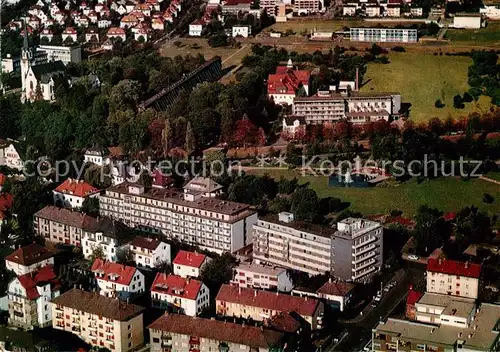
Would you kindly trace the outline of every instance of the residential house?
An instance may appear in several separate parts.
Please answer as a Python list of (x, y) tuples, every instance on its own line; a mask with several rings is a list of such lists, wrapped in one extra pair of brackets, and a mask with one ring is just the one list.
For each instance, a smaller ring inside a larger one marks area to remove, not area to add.
[(99, 289), (100, 294), (105, 296), (114, 298), (117, 297), (124, 300), (136, 297), (143, 294), (146, 290), (145, 283), (145, 276), (137, 268), (130, 266), (107, 261), (97, 258), (92, 265), (91, 269), (95, 276)]
[(365, 9), (365, 13), (367, 17), (380, 17), (381, 13), (381, 7), (377, 4), (373, 4), (371, 5), (367, 5)]
[(185, 346), (185, 350), (196, 351), (235, 351), (248, 352), (257, 351), (261, 352), (282, 351), (286, 348), (286, 334), (265, 328), (210, 319), (195, 318), (189, 316), (174, 314), (165, 314), (148, 326), (151, 338), (151, 352), (161, 352), (179, 346)]
[(293, 69), (293, 64), (291, 58), (286, 66), (278, 66), (275, 74), (269, 74), (267, 84), (267, 92), (269, 97), (277, 104), (287, 104), (292, 105), (294, 99), (301, 89), (303, 95), (309, 96), (310, 77), (311, 79), (310, 72), (306, 70), (297, 70)]
[(111, 27), (112, 25), (112, 24), (111, 20), (107, 17), (102, 16), (98, 21), (98, 28), (102, 29)]
[(47, 265), (36, 270), (19, 276), (11, 281), (8, 285), (7, 291), (9, 306), (9, 324), (15, 326), (25, 329), (42, 328), (51, 325), (52, 319), (51, 300), (60, 295), (60, 284), (54, 271), (52, 265)]
[(133, 15), (127, 15), (123, 17), (122, 18), (120, 22), (120, 28), (124, 29), (125, 28), (130, 28), (134, 27), (139, 24), (139, 21), (137, 17)]
[(91, 163), (96, 165), (102, 167), (106, 165), (109, 165), (111, 161), (110, 158), (110, 153), (108, 149), (104, 148), (90, 148), (85, 151), (84, 156), (84, 163)]
[(280, 313), (289, 313), (293, 312), (302, 317), (309, 325), (312, 330), (321, 328), (324, 310), (323, 303), (313, 298), (293, 296), (266, 291), (240, 287), (224, 284), (221, 288), (216, 298), (216, 308), (217, 314), (231, 317), (250, 318), (256, 321), (263, 321), (270, 318)]
[(34, 214), (34, 233), (48, 241), (55, 243), (66, 244), (74, 246), (81, 247), (82, 237), (84, 229), (94, 225), (98, 220), (85, 214), (67, 209), (54, 206), (47, 206)]
[(107, 35), (108, 39), (120, 39), (124, 42), (126, 39), (126, 33), (124, 29), (122, 28), (115, 27), (111, 27), (107, 32)]
[(233, 38), (239, 36), (243, 37), (244, 38), (248, 38), (251, 34), (251, 26), (247, 25), (236, 25), (232, 27), (232, 36)]
[(288, 292), (292, 290), (293, 284), (288, 274), (286, 269), (278, 267), (266, 266), (242, 263), (237, 266), (233, 269), (234, 275), (231, 283), (243, 288), (258, 288)]
[(93, 10), (92, 10), (87, 14), (88, 20), (89, 18), (90, 23), (95, 24), (99, 23), (98, 22), (99, 17), (97, 12)]
[(335, 308), (337, 308), (342, 312), (347, 308), (352, 301), (355, 285), (351, 283), (343, 282), (335, 282), (330, 278), (328, 282), (321, 286), (316, 292), (318, 295), (318, 297), (324, 299), (327, 303)]
[(489, 19), (496, 20), (500, 19), (500, 1), (498, 0), (483, 0), (482, 5), (479, 10), (480, 14), (484, 15), (485, 17)]
[(479, 290), (479, 282), (481, 270), (481, 266), (477, 264), (456, 261), (444, 259), (429, 259), (427, 266), (427, 292), (431, 293), (435, 293), (472, 298), (478, 298)]
[(202, 197), (217, 197), (223, 193), (223, 187), (219, 184), (211, 179), (206, 177), (196, 176), (188, 182), (183, 188), (185, 194), (194, 195), (194, 196), (199, 195)]
[(62, 33), (62, 39), (64, 43), (67, 39), (68, 38), (70, 38), (72, 42), (76, 42), (77, 40), (77, 32), (74, 28), (70, 27), (67, 27)]
[(206, 22), (204, 20), (200, 19), (199, 19), (197, 20), (196, 20), (189, 25), (189, 35), (195, 37), (201, 37), (204, 27), (206, 26)]
[(302, 116), (297, 116), (291, 115), (293, 116), (288, 116), (283, 118), (282, 129), (284, 135), (290, 137), (291, 139), (295, 138), (302, 133), (305, 135), (306, 129), (306, 119)]
[(65, 331), (76, 335), (93, 346), (98, 346), (106, 348), (113, 352), (124, 352), (133, 351), (144, 344), (143, 325), (143, 307), (128, 303), (119, 299), (106, 297), (93, 292), (89, 292), (73, 289), (52, 300), (52, 328)]
[(173, 270), (174, 274), (184, 278), (192, 277), (195, 278), (199, 277), (202, 269), (211, 259), (205, 255), (200, 253), (180, 250), (175, 258), (173, 262)]
[(96, 223), (89, 227), (84, 229), (82, 240), (82, 251), (85, 258), (89, 259), (98, 248), (103, 252), (105, 260), (115, 262), (117, 258), (117, 252), (120, 250), (125, 250), (128, 246), (129, 241), (128, 234), (129, 229), (122, 223), (106, 217), (101, 217)]
[(52, 30), (50, 28), (46, 28), (42, 30), (39, 37), (41, 41), (44, 37), (45, 38), (49, 41), (51, 41), (54, 35)]
[(130, 243), (130, 249), (133, 259), (137, 266), (153, 268), (157, 265), (163, 263), (171, 264), (171, 251), (170, 246), (171, 245), (157, 239), (149, 238), (140, 236), (136, 236)]
[(93, 42), (98, 43), (99, 41), (99, 34), (96, 30), (92, 29), (89, 29), (85, 34), (85, 41), (86, 43)]
[(164, 21), (160, 18), (157, 17), (152, 20), (152, 29), (154, 30), (158, 30), (162, 31), (165, 29), (165, 25)]
[(140, 27), (138, 26), (136, 30), (134, 32), (134, 40), (138, 41), (139, 42), (147, 42), (149, 39), (149, 29), (147, 29), (141, 26)]
[(195, 316), (199, 314), (210, 305), (209, 296), (209, 290), (203, 282), (189, 278), (183, 278), (174, 274), (167, 275), (163, 273), (157, 273), (154, 281), (150, 289), (151, 295), (152, 306), (157, 308), (166, 309), (172, 309), (177, 312), (191, 316)]
[(99, 198), (100, 191), (96, 188), (87, 183), (83, 180), (74, 180), (70, 178), (66, 180), (55, 189), (53, 190), (54, 202), (57, 205), (68, 208), (81, 208), (85, 200), (91, 198)]
[(24, 275), (35, 271), (41, 267), (54, 264), (54, 253), (48, 249), (36, 243), (35, 243), (19, 248), (9, 255), (5, 257), (5, 265), (6, 269), (14, 272), (18, 276)]
[(9, 168), (19, 170), (23, 170), (24, 163), (21, 157), (20, 152), (21, 151), (20, 146), (16, 143), (8, 142), (2, 149), (0, 146), (0, 150), (2, 150), (3, 158), (3, 163), (1, 163)]
[(400, 17), (401, 15), (401, 9), (400, 5), (394, 5), (388, 4), (386, 10), (386, 15), (389, 17)]

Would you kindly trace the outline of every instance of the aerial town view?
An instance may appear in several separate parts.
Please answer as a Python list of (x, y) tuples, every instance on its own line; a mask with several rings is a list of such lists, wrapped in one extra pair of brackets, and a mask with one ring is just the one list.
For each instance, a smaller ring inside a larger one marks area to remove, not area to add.
[(0, 352), (489, 352), (500, 352), (500, 0), (0, 0)]

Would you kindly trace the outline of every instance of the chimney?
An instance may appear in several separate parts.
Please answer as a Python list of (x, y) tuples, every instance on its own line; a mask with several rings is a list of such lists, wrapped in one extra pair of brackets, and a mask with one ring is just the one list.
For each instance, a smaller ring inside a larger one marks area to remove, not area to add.
[(465, 268), (468, 268), (469, 265), (468, 262), (469, 261), (465, 262)]
[(331, 284), (332, 283), (332, 279), (330, 275), (328, 282)]
[(241, 295), (241, 288), (239, 285), (238, 290), (238, 294)]
[(257, 295), (257, 291), (255, 289), (254, 291), (254, 297), (258, 296)]

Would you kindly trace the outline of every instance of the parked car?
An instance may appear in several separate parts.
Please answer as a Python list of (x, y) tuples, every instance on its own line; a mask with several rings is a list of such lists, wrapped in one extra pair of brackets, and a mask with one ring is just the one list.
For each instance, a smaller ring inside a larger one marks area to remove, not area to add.
[(420, 259), (420, 257), (416, 255), (409, 255), (408, 258), (409, 260), (413, 260), (415, 261)]

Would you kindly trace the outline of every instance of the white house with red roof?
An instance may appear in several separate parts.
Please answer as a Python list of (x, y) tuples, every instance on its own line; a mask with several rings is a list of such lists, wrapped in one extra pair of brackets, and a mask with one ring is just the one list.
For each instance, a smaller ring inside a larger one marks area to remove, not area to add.
[(171, 264), (171, 249), (170, 244), (164, 242), (157, 239), (149, 238), (140, 236), (136, 236), (131, 242), (129, 246), (133, 259), (137, 266), (154, 268), (156, 264), (165, 263)]
[(101, 295), (108, 297), (117, 297), (123, 300), (140, 295), (146, 291), (145, 284), (145, 277), (137, 268), (104, 260), (98, 258), (94, 262), (91, 269), (95, 276)]
[(99, 41), (99, 35), (98, 31), (97, 31), (93, 29), (89, 29), (85, 34), (85, 42), (87, 43), (91, 41), (95, 41), (97, 44)]
[(206, 22), (202, 19), (197, 19), (189, 25), (189, 35), (191, 36), (200, 37), (202, 34), (203, 30), (206, 25)]
[(462, 262), (444, 259), (429, 259), (427, 266), (427, 292), (477, 299), (479, 291), (479, 285), (481, 270), (481, 265), (467, 262)]
[(77, 40), (77, 31), (72, 27), (68, 27), (63, 31), (62, 36), (63, 43), (67, 38), (71, 38), (73, 42), (76, 42)]
[(267, 89), (269, 98), (272, 98), (276, 104), (286, 104), (293, 105), (293, 100), (297, 95), (298, 91), (302, 89), (304, 94), (307, 96), (309, 95), (310, 78), (311, 76), (309, 71), (305, 70), (297, 70), (293, 68), (293, 64), (290, 58), (288, 62), (287, 66), (278, 66), (275, 74), (270, 74), (268, 77)]
[(174, 21), (175, 15), (168, 9), (164, 12), (163, 16), (164, 20), (170, 23), (173, 23)]
[(153, 307), (164, 309), (171, 308), (176, 312), (191, 316), (195, 316), (202, 312), (204, 308), (209, 307), (209, 289), (203, 282), (188, 278), (183, 278), (174, 274), (167, 275), (163, 273), (157, 273), (156, 277), (151, 288), (151, 299)]
[(60, 284), (54, 271), (52, 264), (41, 268), (33, 272), (19, 276), (10, 282), (8, 286), (9, 320), (9, 324), (26, 329), (32, 329), (35, 327), (45, 327), (52, 324), (52, 309), (51, 300), (60, 295)]
[(173, 270), (174, 274), (184, 278), (191, 277), (199, 277), (203, 266), (207, 264), (211, 259), (205, 255), (200, 253), (186, 251), (180, 250), (173, 262)]
[(151, 23), (153, 31), (154, 30), (162, 30), (162, 32), (165, 28), (165, 24), (163, 20), (161, 18), (157, 17), (158, 18), (153, 18)]
[(135, 27), (139, 22), (138, 18), (134, 15), (127, 15), (123, 17), (120, 22), (120, 28), (126, 28)]
[(143, 4), (138, 4), (134, 7), (134, 11), (136, 11), (141, 12), (144, 16), (149, 17), (151, 16), (151, 12), (152, 8), (149, 4), (145, 3), (141, 3)]
[(44, 28), (40, 33), (40, 39), (45, 38), (49, 41), (51, 41), (54, 35), (53, 30), (49, 28)]
[(27, 23), (29, 27), (34, 28), (32, 29), (37, 30), (39, 27), (40, 29), (40, 24), (41, 22), (39, 18), (35, 16), (31, 16), (28, 21)]
[(146, 3), (151, 6), (151, 8), (155, 11), (160, 11), (160, 1), (156, 0), (146, 0)]
[(69, 178), (53, 190), (54, 204), (59, 204), (63, 207), (70, 208), (78, 208), (82, 207), (84, 200), (88, 198), (98, 198), (100, 194), (99, 190), (82, 180), (76, 180)]
[(111, 20), (107, 17), (101, 17), (98, 21), (98, 28), (104, 29), (102, 28), (108, 28), (112, 26), (112, 24)]
[(96, 11), (92, 10), (87, 15), (87, 16), (90, 21), (90, 23), (96, 24), (98, 21), (99, 17)]
[(5, 257), (5, 265), (6, 269), (12, 271), (17, 275), (24, 275), (35, 271), (39, 268), (48, 265), (54, 265), (54, 253), (45, 247), (35, 243), (34, 243), (20, 248), (9, 255)]

